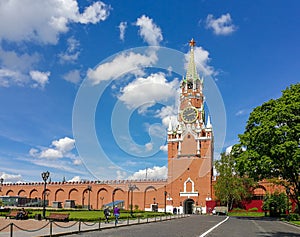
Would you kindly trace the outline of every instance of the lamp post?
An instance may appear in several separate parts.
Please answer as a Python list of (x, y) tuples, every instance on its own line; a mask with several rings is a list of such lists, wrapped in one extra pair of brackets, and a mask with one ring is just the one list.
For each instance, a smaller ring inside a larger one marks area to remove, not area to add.
[(131, 197), (130, 212), (131, 217), (133, 214), (133, 192), (136, 188), (137, 189), (136, 185), (133, 185), (129, 184), (129, 194), (131, 191)]
[(287, 198), (287, 216), (289, 213), (289, 202), (290, 188), (288, 187), (286, 188)]
[(164, 191), (164, 211), (166, 215), (166, 203), (167, 195), (167, 191)]
[(49, 178), (50, 174), (50, 172), (48, 171), (44, 172), (43, 171), (41, 175), (44, 182), (44, 186), (43, 199), (43, 217), (45, 220), (46, 206), (45, 208), (46, 193), (46, 189), (47, 179)]
[(92, 189), (93, 188), (89, 185), (87, 188), (88, 194), (88, 209), (90, 212), (90, 193)]

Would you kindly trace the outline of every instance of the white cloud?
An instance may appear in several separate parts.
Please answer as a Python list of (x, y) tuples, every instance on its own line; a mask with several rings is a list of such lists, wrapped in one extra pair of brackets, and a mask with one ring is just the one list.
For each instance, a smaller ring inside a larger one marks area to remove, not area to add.
[(2, 172), (0, 172), (0, 178), (3, 178), (4, 179), (4, 183), (14, 183), (23, 181), (23, 180), (20, 174), (14, 175), (16, 174), (9, 174)]
[[(32, 157), (39, 158), (53, 159), (57, 159), (65, 157), (72, 158), (70, 159), (76, 160), (76, 156), (70, 152), (75, 148), (75, 140), (68, 137), (64, 137), (66, 138), (60, 138), (62, 139), (52, 141), (51, 147), (42, 149), (39, 150), (34, 148), (30, 149), (29, 153)], [(76, 161), (73, 162), (76, 163)]]
[(77, 0), (45, 0), (41, 1), (31, 0), (22, 1), (16, 0), (12, 0), (8, 1), (1, 1), (0, 14), (0, 39), (4, 39), (15, 42), (24, 41), (35, 41), (44, 43), (57, 44), (59, 34), (64, 33), (68, 31), (68, 24), (73, 22), (75, 23), (88, 24), (90, 23), (95, 24), (106, 19), (108, 16), (110, 11), (110, 7), (100, 1), (96, 2), (84, 9), (83, 13), (80, 14)]
[(120, 31), (120, 38), (123, 42), (124, 41), (126, 28), (127, 28), (127, 22), (120, 22), (119, 26), (118, 27)]
[(116, 179), (119, 180), (125, 179), (127, 175), (128, 174), (124, 171), (117, 170), (116, 173)]
[(29, 72), (29, 73), (31, 77), (31, 79), (35, 82), (32, 85), (33, 88), (35, 88), (39, 87), (44, 88), (46, 84), (47, 82), (48, 84), (50, 74), (52, 73), (48, 72), (32, 71)]
[(88, 79), (95, 85), (100, 83), (102, 81), (116, 79), (120, 76), (125, 74), (142, 75), (144, 74), (142, 67), (146, 67), (150, 66), (157, 61), (157, 57), (156, 53), (152, 51), (148, 55), (138, 54), (132, 52), (126, 53), (122, 53), (116, 57), (110, 62), (105, 63), (100, 65), (95, 69), (88, 69), (87, 74)]
[(75, 84), (79, 83), (81, 80), (81, 78), (80, 71), (76, 69), (74, 70), (72, 70), (67, 73), (64, 76), (63, 74), (63, 78), (67, 81), (71, 82)]
[(232, 33), (236, 30), (236, 26), (232, 23), (232, 21), (231, 17), (229, 13), (227, 13), (218, 18), (214, 18), (214, 16), (210, 14), (207, 16), (206, 21), (206, 26), (208, 29), (212, 29), (215, 34), (218, 35), (227, 35)]
[(136, 172), (132, 175), (127, 178), (130, 180), (145, 179), (146, 177), (146, 171), (147, 173), (147, 179), (166, 179), (167, 177), (168, 168), (165, 166), (161, 167), (155, 166), (153, 168), (149, 168), (141, 170), (140, 170)]
[(81, 165), (83, 163), (81, 159), (74, 159), (73, 164), (76, 165)]
[(238, 111), (234, 114), (237, 116), (249, 115), (252, 110), (250, 109), (242, 109)]
[(6, 68), (3, 69), (0, 69), (0, 86), (3, 87), (9, 87), (14, 84), (17, 85), (23, 85), (25, 81), (29, 80), (27, 76), (23, 74), (18, 71), (14, 71)]
[(145, 146), (146, 151), (151, 151), (153, 148), (153, 144), (151, 143), (146, 143)]
[(82, 180), (80, 176), (75, 176), (71, 179), (67, 181), (70, 182), (74, 182), (81, 181)]
[(75, 62), (78, 58), (80, 54), (79, 49), (78, 49), (80, 45), (79, 41), (72, 37), (67, 40), (67, 44), (68, 46), (65, 52), (59, 54), (58, 56), (60, 60), (60, 64), (61, 62), (62, 64), (66, 62), (71, 63)]
[[(205, 50), (201, 47), (194, 47), (194, 58), (198, 73), (203, 74), (207, 76), (214, 75), (218, 74), (216, 73), (218, 72), (214, 71), (214, 68), (208, 65), (208, 64), (210, 60), (209, 56), (209, 52)], [(189, 51), (185, 56), (186, 62), (185, 67), (187, 68), (188, 63), (190, 55)]]
[(166, 101), (170, 98), (173, 98), (178, 86), (178, 81), (174, 80), (170, 82), (167, 81), (163, 73), (155, 73), (145, 78), (138, 78), (129, 84), (125, 87), (121, 89), (121, 94), (118, 98), (122, 101), (130, 108), (136, 108), (142, 105), (149, 106), (153, 105), (153, 103)]
[(61, 158), (63, 157), (63, 153), (61, 151), (51, 148), (47, 148), (49, 149), (46, 149), (42, 151), (41, 152), (39, 156), (40, 158), (53, 159)]
[(15, 85), (19, 86), (30, 85), (33, 87), (32, 83), (36, 84), (38, 83), (30, 78), (29, 71), (40, 61), (40, 55), (36, 53), (30, 54), (19, 54), (14, 51), (7, 51), (3, 50), (0, 45), (0, 87), (9, 87)]
[(139, 33), (145, 42), (152, 46), (158, 46), (159, 44), (163, 39), (162, 33), (160, 28), (154, 23), (152, 19), (144, 15), (137, 19), (136, 25), (140, 27)]
[(62, 138), (58, 140), (53, 141), (52, 144), (55, 148), (63, 152), (63, 153), (73, 150), (75, 147), (75, 140), (68, 137), (64, 137), (66, 138)]
[(226, 148), (225, 153), (226, 154), (228, 155), (228, 153), (229, 155), (231, 151), (233, 146), (230, 146)]
[(99, 22), (100, 21), (104, 21), (109, 15), (109, 13), (110, 7), (108, 6), (104, 3), (100, 1), (96, 1), (98, 2), (95, 2), (90, 6), (87, 7), (82, 14), (78, 14), (77, 12), (74, 22), (79, 22), (83, 24), (87, 24), (91, 23), (95, 24)]
[(167, 144), (163, 146), (160, 146), (160, 150), (166, 153), (168, 152), (168, 144)]

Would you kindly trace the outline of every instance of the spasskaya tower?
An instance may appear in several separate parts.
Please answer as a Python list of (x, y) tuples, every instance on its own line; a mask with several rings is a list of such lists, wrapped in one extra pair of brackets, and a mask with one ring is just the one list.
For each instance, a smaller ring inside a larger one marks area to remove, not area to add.
[(197, 72), (194, 57), (195, 42), (193, 39), (189, 42), (190, 48), (189, 60), (186, 74), (183, 78), (180, 87), (180, 98), (177, 122), (177, 125), (173, 128), (171, 120), (168, 129), (168, 183), (167, 190), (169, 194), (169, 201), (172, 201), (173, 206), (182, 206), (185, 213), (189, 213), (199, 207), (205, 208), (207, 200), (210, 200), (212, 195), (213, 159), (213, 153), (214, 149), (213, 142), (213, 130), (209, 115), (207, 117), (204, 108), (204, 104), (205, 98), (203, 94), (203, 78), (200, 78)]

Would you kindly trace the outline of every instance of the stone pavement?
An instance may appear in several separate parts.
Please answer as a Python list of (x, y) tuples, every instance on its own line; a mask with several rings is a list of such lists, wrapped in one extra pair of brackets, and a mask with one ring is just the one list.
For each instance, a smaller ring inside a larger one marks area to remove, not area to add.
[[(109, 223), (104, 223), (102, 219), (101, 223), (97, 222), (80, 222), (76, 221), (62, 222), (51, 222), (44, 220), (35, 220), (33, 219), (25, 220), (5, 219), (4, 217), (0, 217), (0, 237), (8, 237), (6, 236), (15, 237), (22, 237), (45, 236), (50, 236), (50, 232), (53, 236), (57, 236), (66, 234), (83, 232), (88, 231), (97, 230), (105, 228), (115, 228), (115, 225), (113, 221)], [(123, 226), (140, 224), (144, 224), (148, 222), (158, 222), (185, 217), (188, 215), (182, 215), (178, 216), (167, 216), (145, 219), (124, 220), (120, 220), (117, 226), (119, 227)]]

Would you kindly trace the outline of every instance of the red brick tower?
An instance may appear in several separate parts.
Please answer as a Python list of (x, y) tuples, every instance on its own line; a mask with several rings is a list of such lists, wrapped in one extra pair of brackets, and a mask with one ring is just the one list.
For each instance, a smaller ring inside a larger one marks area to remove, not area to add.
[(204, 107), (203, 81), (197, 73), (194, 58), (194, 50), (195, 42), (192, 38), (190, 42), (190, 56), (186, 75), (183, 79), (181, 83), (180, 102), (178, 115), (178, 119), (176, 128), (172, 127), (171, 120), (168, 129), (168, 182), (169, 184), (167, 188), (168, 196), (168, 205), (175, 207), (182, 207), (185, 213), (190, 213), (194, 212), (201, 207), (205, 212), (206, 201), (211, 199), (212, 190), (213, 162), (213, 133), (209, 115), (206, 122)]

